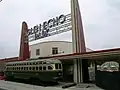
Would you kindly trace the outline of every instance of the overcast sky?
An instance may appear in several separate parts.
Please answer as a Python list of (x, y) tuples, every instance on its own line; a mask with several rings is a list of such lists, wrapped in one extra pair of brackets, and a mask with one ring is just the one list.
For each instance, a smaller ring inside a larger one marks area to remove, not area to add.
[[(18, 56), (19, 50), (19, 40), (20, 36), (21, 26), (22, 21), (26, 21), (28, 23), (28, 27), (30, 28), (34, 26), (43, 22), (44, 21), (49, 19), (60, 15), (61, 14), (69, 14), (70, 12), (70, 0), (2, 0), (4, 1), (0, 2), (0, 32), (1, 30), (0, 37), (0, 58)], [(79, 0), (80, 9), (81, 9), (83, 23), (84, 29), (85, 38), (86, 42), (86, 46), (94, 50), (104, 49), (120, 47), (120, 41), (119, 43), (120, 35), (120, 1), (118, 0)], [(71, 41), (71, 31), (69, 31), (69, 32), (54, 36), (40, 40), (36, 42), (32, 42), (31, 44), (48, 40), (62, 40)]]

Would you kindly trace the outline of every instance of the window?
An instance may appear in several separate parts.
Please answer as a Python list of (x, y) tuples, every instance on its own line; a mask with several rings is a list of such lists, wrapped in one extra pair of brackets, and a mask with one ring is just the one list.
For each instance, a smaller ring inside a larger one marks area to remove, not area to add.
[(38, 67), (36, 67), (36, 70), (38, 70)]
[(43, 70), (46, 70), (46, 66), (43, 66)]
[(52, 67), (50, 66), (48, 66), (48, 70), (52, 70)]
[(21, 67), (21, 70), (23, 70), (23, 67)]
[(42, 61), (40, 61), (39, 64), (42, 64)]
[(58, 67), (59, 64), (55, 64), (55, 68), (58, 69), (59, 69), (59, 65)]
[(42, 70), (42, 67), (40, 65), (39, 70)]
[(60, 63), (59, 65), (59, 69), (62, 69), (62, 67)]
[(40, 55), (40, 49), (36, 49), (36, 55)]
[(31, 67), (33, 68), (34, 71), (35, 69), (35, 67)]
[(31, 67), (29, 67), (29, 70), (31, 70)]
[(58, 54), (58, 47), (53, 47), (52, 50), (52, 54)]
[(43, 64), (46, 64), (46, 62), (43, 62)]

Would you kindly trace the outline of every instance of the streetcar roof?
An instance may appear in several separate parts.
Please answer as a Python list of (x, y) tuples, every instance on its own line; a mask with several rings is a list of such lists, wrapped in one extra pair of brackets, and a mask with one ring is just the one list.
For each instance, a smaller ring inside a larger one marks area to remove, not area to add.
[(61, 61), (57, 59), (37, 59), (39, 60), (35, 59), (37, 60), (31, 60), (21, 61), (11, 62), (5, 63), (8, 64), (17, 64), (21, 63), (34, 62), (38, 62), (42, 61), (43, 62), (56, 63), (61, 63)]

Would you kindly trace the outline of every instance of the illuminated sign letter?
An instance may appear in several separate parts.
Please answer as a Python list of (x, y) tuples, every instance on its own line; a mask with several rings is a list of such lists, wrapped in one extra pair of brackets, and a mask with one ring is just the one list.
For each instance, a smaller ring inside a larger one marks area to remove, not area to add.
[(59, 18), (57, 16), (55, 20), (55, 18), (53, 18), (53, 27), (58, 25)]
[(48, 24), (49, 28), (53, 27), (53, 20), (51, 18), (48, 22)]
[[(41, 24), (37, 25), (30, 29), (29, 28), (28, 34), (30, 42), (32, 37), (32, 41), (35, 40), (50, 36), (64, 32), (68, 31), (69, 30), (71, 29), (68, 29), (71, 25), (71, 23), (72, 22), (68, 21), (71, 17), (70, 18), (70, 14), (68, 15), (61, 14), (61, 15), (54, 18), (49, 19), (49, 20), (44, 22)], [(68, 28), (66, 28), (67, 26)]]
[(38, 28), (39, 28), (37, 24), (35, 27), (34, 25), (34, 33), (36, 34), (38, 32)]
[(43, 25), (43, 30), (47, 30), (47, 22), (44, 22)]
[(60, 15), (59, 18), (59, 23), (62, 24), (65, 22), (66, 18), (64, 15)]

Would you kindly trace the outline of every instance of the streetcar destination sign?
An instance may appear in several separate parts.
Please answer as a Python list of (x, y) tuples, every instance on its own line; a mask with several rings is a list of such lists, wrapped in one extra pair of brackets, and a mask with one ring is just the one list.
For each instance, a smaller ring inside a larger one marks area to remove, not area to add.
[(66, 15), (63, 14), (55, 18), (50, 19), (47, 21), (46, 21), (41, 24), (37, 25), (32, 28), (28, 30), (28, 33), (29, 41), (32, 41), (36, 40), (50, 36), (51, 36), (64, 32), (71, 30), (71, 15), (70, 14)]

